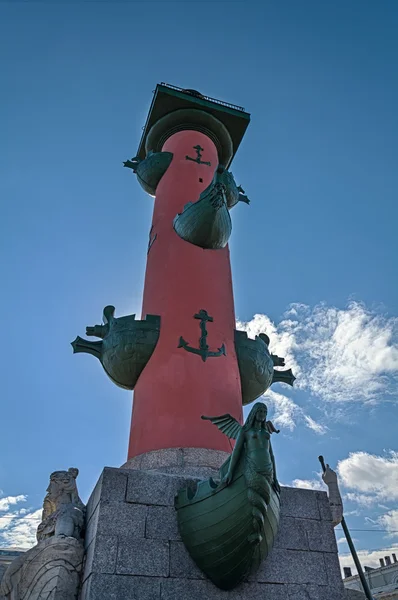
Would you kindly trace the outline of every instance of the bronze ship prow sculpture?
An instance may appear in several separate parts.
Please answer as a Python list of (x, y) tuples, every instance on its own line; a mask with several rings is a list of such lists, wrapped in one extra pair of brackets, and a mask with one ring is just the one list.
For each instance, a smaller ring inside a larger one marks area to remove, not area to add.
[(236, 442), (233, 452), (220, 469), (220, 482), (211, 479), (199, 482), (196, 491), (187, 488), (180, 491), (175, 500), (179, 530), (184, 543), (195, 563), (216, 586), (229, 591), (256, 571), (271, 550), (278, 529), (280, 508), (280, 487), (276, 475), (275, 462), (270, 439), (272, 433), (277, 431), (271, 422), (266, 420), (267, 408), (264, 403), (259, 402), (254, 405), (242, 427), (230, 414), (213, 417), (201, 417), (214, 423), (223, 433)]

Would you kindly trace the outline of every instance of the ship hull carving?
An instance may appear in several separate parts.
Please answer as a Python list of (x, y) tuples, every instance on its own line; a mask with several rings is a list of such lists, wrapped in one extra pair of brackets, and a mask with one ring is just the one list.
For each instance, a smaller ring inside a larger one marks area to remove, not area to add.
[(195, 491), (189, 488), (181, 489), (175, 500), (179, 530), (182, 540), (195, 563), (216, 586), (224, 590), (231, 590), (257, 570), (272, 548), (278, 530), (280, 510), (280, 487), (276, 476), (275, 461), (270, 439), (273, 432), (277, 432), (271, 421), (266, 421), (267, 407), (262, 403), (256, 403), (248, 415), (245, 425), (241, 426), (229, 413), (216, 417), (201, 417), (215, 425), (231, 439), (235, 439), (236, 443), (232, 454), (219, 469), (219, 482), (211, 478), (198, 483)]
[(170, 165), (173, 158), (173, 154), (169, 152), (150, 152), (144, 160), (141, 160), (136, 157), (124, 162), (124, 166), (132, 169), (137, 176), (137, 179), (142, 188), (151, 196), (155, 196), (158, 184)]
[(156, 346), (160, 332), (160, 317), (155, 315), (147, 315), (145, 320), (135, 320), (135, 315), (131, 315), (117, 318), (113, 317), (115, 308), (107, 305), (104, 310), (104, 325), (97, 325), (93, 327), (87, 327), (85, 334), (102, 338), (102, 341), (94, 342), (78, 337), (71, 343), (75, 353), (81, 352), (93, 354), (99, 359), (106, 373), (115, 384), (122, 388), (130, 390), (134, 389), (139, 377), (149, 360)]
[(242, 404), (246, 405), (252, 402), (264, 394), (273, 383), (285, 383), (292, 386), (295, 379), (291, 369), (285, 370), (276, 370), (273, 366), (284, 366), (284, 359), (270, 353), (268, 346), (269, 338), (264, 334), (257, 335), (254, 340), (248, 337), (247, 332), (235, 330), (235, 345), (241, 381), (242, 397)]

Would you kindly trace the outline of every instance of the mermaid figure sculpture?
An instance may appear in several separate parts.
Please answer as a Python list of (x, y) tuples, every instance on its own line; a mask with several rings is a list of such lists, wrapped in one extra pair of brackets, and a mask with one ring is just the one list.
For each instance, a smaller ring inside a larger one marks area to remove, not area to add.
[(270, 552), (278, 529), (280, 506), (279, 498), (280, 488), (276, 475), (275, 462), (270, 439), (272, 433), (277, 432), (271, 421), (267, 421), (267, 406), (258, 401), (251, 410), (243, 427), (229, 414), (213, 417), (202, 417), (216, 425), (223, 433), (236, 442), (233, 452), (220, 469), (220, 482), (211, 480), (199, 482), (195, 494), (190, 490), (181, 490), (176, 499), (176, 505), (180, 534), (192, 558), (213, 583), (223, 589), (232, 589), (258, 568), (261, 562)]
[(253, 524), (255, 532), (249, 536), (249, 542), (257, 544), (262, 541), (262, 531), (264, 523), (264, 516), (270, 501), (272, 485), (279, 494), (280, 487), (276, 477), (275, 462), (270, 439), (272, 432), (278, 432), (270, 421), (266, 421), (267, 413), (267, 406), (259, 401), (252, 408), (243, 426), (241, 426), (229, 415), (222, 417), (202, 417), (210, 420), (223, 432), (226, 417), (229, 421), (235, 421), (235, 427), (239, 426), (235, 447), (229, 461), (228, 470), (222, 481), (228, 486), (233, 480), (235, 471), (240, 459), (244, 460), (243, 470), (247, 486), (248, 499), (252, 506)]

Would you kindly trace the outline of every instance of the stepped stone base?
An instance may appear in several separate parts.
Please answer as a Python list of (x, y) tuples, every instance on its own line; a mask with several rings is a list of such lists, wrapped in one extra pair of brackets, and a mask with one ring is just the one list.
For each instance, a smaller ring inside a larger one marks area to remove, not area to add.
[(228, 592), (217, 589), (193, 563), (179, 536), (174, 505), (174, 496), (181, 487), (195, 484), (198, 479), (190, 475), (178, 475), (151, 470), (105, 468), (87, 505), (86, 559), (80, 600), (345, 600), (346, 596), (340, 572), (335, 537), (326, 493), (292, 488), (282, 488), (282, 509), (279, 533), (272, 553), (251, 580)]
[(217, 450), (201, 448), (170, 448), (168, 449), (156, 450), (142, 454), (128, 460), (121, 468), (156, 471), (171, 474), (206, 478), (218, 475), (218, 471), (221, 466), (230, 455), (229, 453)]

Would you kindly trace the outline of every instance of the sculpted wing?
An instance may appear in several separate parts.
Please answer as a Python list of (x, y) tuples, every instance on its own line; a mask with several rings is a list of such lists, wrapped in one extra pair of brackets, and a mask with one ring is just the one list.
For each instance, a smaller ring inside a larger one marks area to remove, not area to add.
[(215, 425), (219, 428), (219, 430), (229, 438), (236, 440), (241, 429), (241, 426), (237, 420), (229, 414), (225, 414), (223, 415), (214, 417), (202, 416), (202, 419), (211, 421)]

